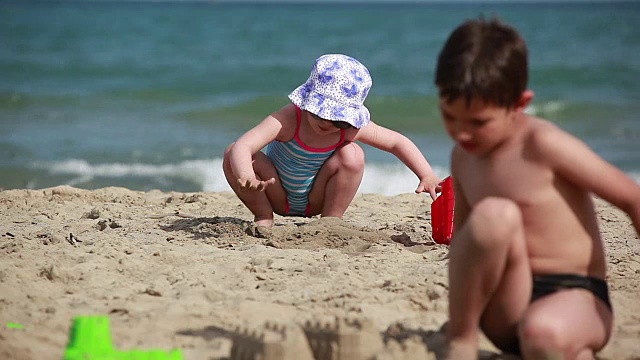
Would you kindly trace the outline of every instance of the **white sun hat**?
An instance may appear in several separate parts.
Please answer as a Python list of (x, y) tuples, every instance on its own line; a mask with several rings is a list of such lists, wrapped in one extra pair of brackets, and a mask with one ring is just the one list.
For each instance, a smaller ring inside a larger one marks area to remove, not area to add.
[(324, 119), (335, 121), (344, 121), (357, 128), (362, 128), (370, 122), (370, 112), (363, 104), (372, 86), (372, 80), (367, 68), (357, 60), (349, 56), (341, 54), (326, 54), (317, 59), (307, 81), (296, 89), (289, 95), (289, 99), (299, 108), (310, 112)]

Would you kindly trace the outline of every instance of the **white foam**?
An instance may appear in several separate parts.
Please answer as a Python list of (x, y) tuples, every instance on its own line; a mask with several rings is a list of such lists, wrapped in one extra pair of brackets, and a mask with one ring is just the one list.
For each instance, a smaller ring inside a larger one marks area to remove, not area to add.
[[(419, 184), (419, 180), (413, 172), (401, 163), (366, 164), (363, 180), (359, 189), (359, 193), (372, 193), (388, 195), (395, 195), (403, 193), (413, 193)], [(449, 175), (449, 170), (443, 167), (434, 166), (434, 171), (441, 179)]]
[[(51, 175), (68, 175), (73, 177), (67, 184), (81, 187), (83, 183), (98, 177), (105, 178), (150, 177), (161, 183), (171, 184), (170, 178), (179, 178), (194, 182), (200, 186), (200, 190), (210, 192), (231, 191), (222, 171), (222, 159), (216, 158), (208, 160), (190, 160), (175, 164), (168, 164), (158, 165), (137, 163), (129, 164), (119, 163), (91, 164), (84, 160), (74, 159), (58, 162), (33, 164), (35, 168), (47, 170)], [(373, 193), (387, 195), (394, 195), (414, 192), (418, 184), (418, 179), (403, 163), (395, 162), (393, 163), (367, 163), (363, 179), (358, 192), (363, 193)], [(449, 169), (441, 166), (434, 166), (434, 170), (437, 176), (443, 178), (449, 175)], [(640, 172), (631, 172), (627, 174), (640, 184)]]
[[(157, 181), (171, 183), (166, 180), (172, 177), (188, 180), (200, 185), (201, 191), (231, 191), (222, 171), (222, 158), (207, 160), (192, 160), (179, 163), (158, 165), (138, 163), (127, 164), (121, 163), (91, 164), (85, 160), (77, 159), (71, 159), (59, 162), (32, 164), (35, 168), (47, 170), (51, 175), (66, 175), (73, 176), (72, 180), (67, 181), (67, 185), (82, 186), (82, 184), (98, 177), (104, 178), (151, 177)], [(365, 168), (364, 177), (359, 189), (359, 193), (375, 193), (387, 195), (393, 195), (410, 192), (414, 192), (418, 184), (418, 179), (410, 170), (400, 163), (368, 163)], [(448, 175), (448, 169), (441, 167), (433, 167), (438, 176), (443, 177)]]
[(640, 184), (640, 172), (630, 172), (626, 174), (629, 176), (639, 184)]
[(548, 116), (559, 112), (566, 108), (566, 104), (561, 101), (550, 101), (537, 104), (532, 104), (528, 106), (525, 110), (526, 113), (534, 116), (539, 115), (544, 115)]

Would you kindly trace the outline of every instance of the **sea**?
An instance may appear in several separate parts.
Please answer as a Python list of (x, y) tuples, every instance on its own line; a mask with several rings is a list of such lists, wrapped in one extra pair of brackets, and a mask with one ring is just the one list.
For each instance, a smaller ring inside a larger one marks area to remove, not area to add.
[[(449, 174), (451, 141), (445, 133), (438, 109), (434, 75), (436, 57), (450, 31), (466, 19), (497, 17), (517, 27), (528, 43), (530, 54), (530, 88), (537, 94), (528, 112), (544, 117), (586, 142), (596, 152), (640, 183), (640, 2), (341, 2), (125, 1), (5, 1), (0, 1), (0, 189), (40, 189), (65, 184), (87, 189), (115, 186), (144, 191), (155, 189), (180, 192), (231, 191), (222, 173), (222, 155), (227, 146), (273, 111), (288, 103), (287, 94), (305, 81), (316, 58), (326, 53), (342, 53), (355, 57), (369, 68), (374, 83), (366, 103), (375, 122), (406, 135), (415, 142), (441, 178)], [(364, 145), (367, 161), (360, 192), (392, 195), (414, 191), (419, 181), (394, 155)]]

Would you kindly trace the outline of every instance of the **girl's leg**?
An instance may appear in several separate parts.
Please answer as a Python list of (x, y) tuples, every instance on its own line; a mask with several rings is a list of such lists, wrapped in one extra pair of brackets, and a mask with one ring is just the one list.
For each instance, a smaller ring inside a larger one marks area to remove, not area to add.
[(521, 348), (524, 359), (546, 359), (591, 360), (595, 359), (595, 353), (604, 347), (610, 337), (613, 323), (613, 314), (605, 304), (589, 291), (582, 289), (571, 289), (557, 292), (546, 296), (534, 302), (526, 313), (520, 327)]
[(449, 359), (477, 359), (478, 328), (480, 324), (486, 335), (499, 347), (504, 347), (517, 339), (517, 323), (524, 313), (528, 305), (531, 292), (531, 279), (520, 211), (516, 204), (506, 199), (496, 198), (486, 198), (475, 206), (465, 224), (455, 235), (450, 246), (449, 279), (449, 316), (448, 335), (450, 344)]
[(286, 192), (283, 188), (274, 165), (268, 157), (261, 152), (256, 153), (253, 157), (253, 168), (257, 178), (262, 180), (273, 178), (276, 180), (274, 184), (270, 185), (263, 191), (249, 191), (240, 189), (237, 183), (237, 179), (233, 172), (229, 163), (228, 154), (233, 145), (232, 143), (225, 152), (223, 160), (223, 170), (226, 178), (230, 186), (237, 196), (254, 215), (254, 220), (257, 226), (270, 226), (273, 224), (274, 212), (281, 214), (285, 214), (286, 204)]
[(338, 148), (331, 157), (327, 160), (318, 173), (314, 181), (313, 187), (309, 195), (310, 212), (309, 215), (314, 215), (321, 214), (322, 216), (339, 217), (341, 218), (353, 199), (360, 185), (364, 171), (365, 158), (364, 152), (360, 146), (354, 143), (348, 143)]

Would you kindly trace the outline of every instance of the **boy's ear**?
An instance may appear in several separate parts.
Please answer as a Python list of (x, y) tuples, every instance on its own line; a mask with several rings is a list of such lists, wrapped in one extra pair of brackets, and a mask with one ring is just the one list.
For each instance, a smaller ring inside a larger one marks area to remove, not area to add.
[(523, 92), (520, 98), (517, 103), (515, 109), (518, 112), (523, 112), (531, 102), (533, 99), (535, 95), (533, 91), (528, 89), (524, 91)]

